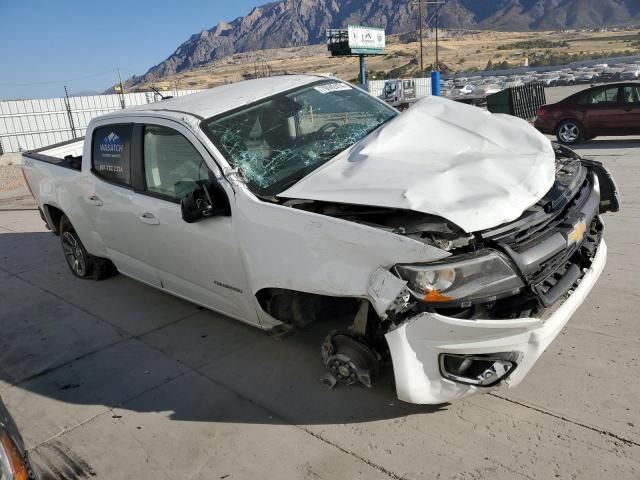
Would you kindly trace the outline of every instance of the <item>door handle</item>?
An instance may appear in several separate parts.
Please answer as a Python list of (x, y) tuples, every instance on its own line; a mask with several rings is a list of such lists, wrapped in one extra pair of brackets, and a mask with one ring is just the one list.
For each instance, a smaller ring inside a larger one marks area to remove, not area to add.
[(102, 200), (98, 197), (94, 195), (90, 197), (89, 196), (89, 201), (95, 205), (96, 206), (102, 206), (103, 204)]
[(152, 214), (148, 212), (145, 213), (139, 216), (139, 220), (143, 223), (145, 223), (151, 225), (159, 225), (160, 223), (159, 219)]

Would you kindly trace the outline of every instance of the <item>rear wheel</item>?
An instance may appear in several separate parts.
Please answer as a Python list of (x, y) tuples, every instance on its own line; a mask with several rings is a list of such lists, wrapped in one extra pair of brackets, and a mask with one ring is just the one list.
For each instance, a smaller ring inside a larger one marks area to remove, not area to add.
[(100, 280), (114, 275), (118, 272), (115, 267), (109, 260), (93, 256), (88, 253), (67, 216), (63, 215), (60, 220), (59, 229), (62, 248), (65, 259), (71, 271), (76, 277), (84, 279), (93, 279)]
[(583, 139), (584, 135), (583, 129), (580, 123), (574, 120), (565, 120), (560, 123), (557, 128), (556, 133), (557, 138), (561, 143), (566, 144), (573, 144)]

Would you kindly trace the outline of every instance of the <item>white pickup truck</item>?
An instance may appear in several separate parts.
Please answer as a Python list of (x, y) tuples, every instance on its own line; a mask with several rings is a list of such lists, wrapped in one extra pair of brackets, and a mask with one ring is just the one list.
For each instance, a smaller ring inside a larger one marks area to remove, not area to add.
[(311, 322), (343, 323), (343, 328), (331, 331), (321, 346), (327, 385), (360, 383), (369, 386), (382, 367), (392, 363), (398, 397), (412, 403), (442, 403), (503, 385), (516, 386), (588, 295), (604, 267), (606, 254), (601, 214), (620, 208), (614, 181), (600, 163), (582, 159), (565, 147), (557, 147), (524, 121), (440, 98), (428, 97), (403, 114), (348, 83), (314, 76), (290, 76), (253, 80), (102, 116), (91, 121), (84, 140), (24, 154), (23, 171), (48, 227), (61, 238), (63, 252), (74, 275), (99, 280), (117, 272), (262, 329), (303, 327)]

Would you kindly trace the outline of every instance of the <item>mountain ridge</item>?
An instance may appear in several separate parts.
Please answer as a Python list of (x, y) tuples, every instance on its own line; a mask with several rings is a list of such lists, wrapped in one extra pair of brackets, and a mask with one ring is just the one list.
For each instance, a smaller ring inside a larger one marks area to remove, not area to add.
[[(194, 34), (177, 48), (167, 59), (151, 68), (143, 75), (129, 80), (133, 85), (152, 82), (173, 74), (192, 69), (232, 54), (267, 49), (299, 46), (323, 43), (325, 29), (345, 26), (351, 24), (362, 24), (385, 28), (387, 35), (415, 31), (418, 27), (417, 13), (410, 0), (277, 0), (253, 8), (247, 15), (238, 17), (230, 22), (220, 20), (213, 28)], [(640, 3), (636, 0), (446, 0), (439, 10), (439, 25), (444, 28), (524, 31), (529, 30), (558, 30), (567, 28), (594, 27), (640, 23)], [(427, 17), (433, 17), (432, 6)]]

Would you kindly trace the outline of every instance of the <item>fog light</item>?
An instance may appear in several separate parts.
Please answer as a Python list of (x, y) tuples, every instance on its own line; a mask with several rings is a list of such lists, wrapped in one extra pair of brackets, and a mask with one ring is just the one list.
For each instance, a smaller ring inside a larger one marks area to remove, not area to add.
[(443, 377), (458, 383), (473, 385), (484, 387), (490, 387), (500, 382), (513, 372), (517, 365), (516, 360), (517, 354), (513, 352), (476, 355), (446, 354), (440, 354), (439, 358), (440, 372)]

